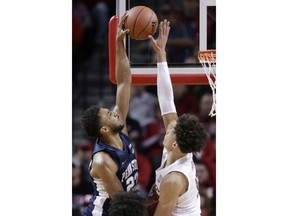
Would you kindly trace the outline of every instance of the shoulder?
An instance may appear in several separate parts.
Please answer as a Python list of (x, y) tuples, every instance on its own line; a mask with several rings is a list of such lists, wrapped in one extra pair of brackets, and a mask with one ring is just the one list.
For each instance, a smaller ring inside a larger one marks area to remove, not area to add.
[(93, 164), (97, 165), (98, 166), (106, 166), (110, 164), (111, 162), (115, 162), (114, 161), (109, 154), (102, 151), (100, 152), (98, 152), (93, 155)]
[(91, 170), (94, 175), (91, 175), (97, 177), (101, 172), (105, 172), (108, 170), (114, 171), (117, 172), (118, 168), (118, 166), (114, 160), (110, 157), (110, 155), (104, 152), (97, 152), (97, 153), (93, 155), (92, 170)]
[(165, 182), (167, 184), (174, 184), (176, 182), (181, 183), (181, 182), (185, 183), (183, 182), (188, 181), (186, 176), (182, 173), (177, 171), (174, 171), (169, 173), (164, 177), (162, 182)]
[[(171, 191), (172, 193), (176, 193), (175, 192), (180, 195), (182, 195), (188, 188), (188, 180), (186, 176), (182, 173), (177, 171), (173, 171), (173, 172), (168, 173), (163, 179), (160, 186), (160, 191), (163, 190)], [(170, 189), (173, 188), (173, 190)]]

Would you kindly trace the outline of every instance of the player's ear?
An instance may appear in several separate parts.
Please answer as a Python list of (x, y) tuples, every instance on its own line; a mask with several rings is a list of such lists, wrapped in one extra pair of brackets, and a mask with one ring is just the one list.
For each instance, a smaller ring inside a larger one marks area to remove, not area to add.
[(105, 126), (103, 126), (100, 128), (100, 132), (103, 134), (108, 133), (109, 132), (109, 128)]
[(178, 146), (177, 142), (175, 142), (172, 144), (172, 148), (176, 148)]

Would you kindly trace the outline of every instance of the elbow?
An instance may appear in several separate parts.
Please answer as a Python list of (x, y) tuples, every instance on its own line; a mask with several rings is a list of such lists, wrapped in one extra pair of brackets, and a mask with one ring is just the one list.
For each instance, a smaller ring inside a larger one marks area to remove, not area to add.
[(127, 84), (130, 85), (132, 84), (132, 78), (131, 74), (130, 74), (127, 79)]
[(125, 76), (120, 77), (122, 78), (117, 77), (117, 82), (116, 80), (117, 84), (117, 85), (121, 85), (121, 84), (125, 85), (129, 85), (129, 87), (132, 83), (132, 77), (130, 73), (129, 75)]

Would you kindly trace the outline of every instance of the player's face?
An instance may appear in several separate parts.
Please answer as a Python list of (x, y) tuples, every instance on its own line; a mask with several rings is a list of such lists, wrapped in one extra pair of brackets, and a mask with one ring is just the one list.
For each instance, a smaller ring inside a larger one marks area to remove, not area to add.
[(172, 125), (174, 126), (169, 128), (169, 130), (168, 128), (164, 137), (163, 144), (165, 148), (169, 151), (172, 147), (173, 143), (176, 142), (176, 137), (175, 130), (174, 128), (176, 124), (174, 125)]
[(124, 127), (125, 126), (123, 121), (120, 117), (118, 113), (102, 108), (104, 109), (100, 109), (99, 114), (101, 117), (101, 121), (103, 125), (104, 126), (108, 126), (114, 132), (120, 132)]

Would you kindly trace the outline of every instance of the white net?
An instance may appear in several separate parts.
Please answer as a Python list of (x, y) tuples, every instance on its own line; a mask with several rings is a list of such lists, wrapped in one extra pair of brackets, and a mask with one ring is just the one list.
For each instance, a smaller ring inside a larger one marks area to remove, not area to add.
[(213, 102), (209, 116), (212, 116), (210, 117), (216, 116), (216, 50), (207, 50), (205, 51), (199, 51), (198, 56), (198, 58), (203, 67), (210, 85), (212, 92)]

